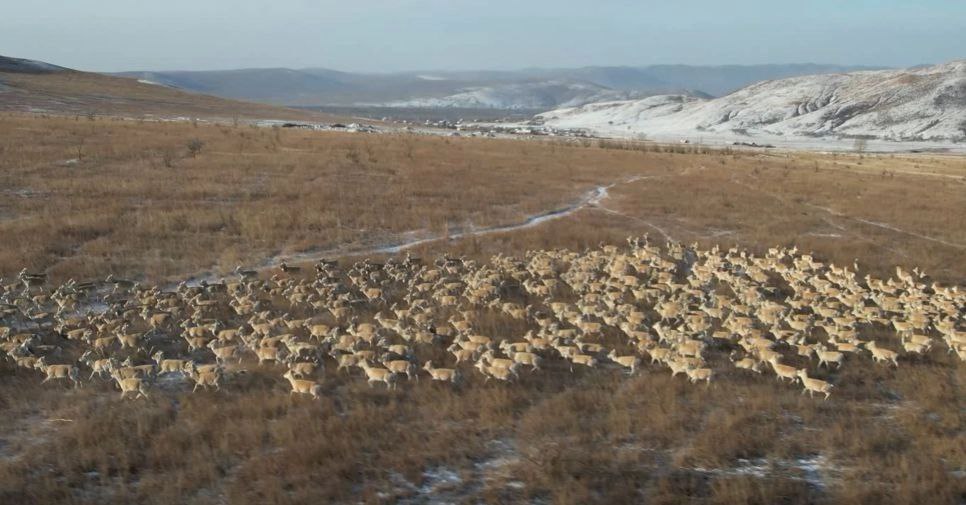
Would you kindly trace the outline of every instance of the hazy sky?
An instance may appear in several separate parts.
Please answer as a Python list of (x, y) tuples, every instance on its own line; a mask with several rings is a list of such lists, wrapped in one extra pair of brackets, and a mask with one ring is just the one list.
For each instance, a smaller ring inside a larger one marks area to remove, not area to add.
[(597, 65), (641, 65), (659, 63), (716, 64), (790, 63), (801, 62), (903, 66), (966, 58), (966, 0), (580, 0), (259, 0), (5, 0), (0, 8), (0, 54), (42, 60), (74, 68), (97, 71), (197, 69), (256, 67), (324, 67), (354, 71), (385, 71), (427, 69), (500, 69)]

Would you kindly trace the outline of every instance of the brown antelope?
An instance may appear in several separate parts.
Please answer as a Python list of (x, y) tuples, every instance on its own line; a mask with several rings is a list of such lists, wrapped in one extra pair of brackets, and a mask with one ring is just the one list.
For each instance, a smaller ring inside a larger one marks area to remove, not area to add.
[(188, 361), (183, 359), (165, 359), (162, 351), (157, 351), (152, 357), (155, 361), (158, 368), (158, 373), (164, 373), (183, 372)]
[(803, 394), (807, 391), (812, 398), (814, 392), (824, 393), (826, 401), (829, 398), (833, 385), (825, 381), (813, 378), (809, 378), (806, 370), (802, 369), (803, 370), (798, 370), (797, 375), (804, 387)]
[(69, 380), (73, 383), (74, 387), (80, 387), (79, 372), (77, 367), (73, 365), (51, 365), (47, 364), (43, 356), (36, 363), (36, 367), (44, 372), (46, 376), (42, 383), (45, 383), (53, 379)]
[(314, 381), (295, 377), (295, 376), (291, 370), (288, 370), (282, 377), (288, 380), (292, 388), (290, 394), (309, 394), (316, 400), (321, 399), (321, 385)]
[(631, 375), (635, 374), (641, 362), (640, 356), (634, 355), (630, 355), (618, 356), (615, 350), (613, 350), (608, 354), (608, 358), (612, 361), (623, 367), (628, 368)]
[(487, 365), (485, 361), (482, 358), (477, 361), (475, 366), (480, 370), (480, 372), (486, 376), (485, 383), (489, 381), (490, 378), (494, 378), (506, 382), (511, 381), (516, 375), (515, 364), (513, 367), (507, 368), (492, 366)]
[(130, 378), (121, 377), (116, 371), (113, 377), (121, 390), (121, 399), (125, 398), (128, 393), (136, 393), (135, 399), (141, 397), (148, 399), (149, 395), (147, 393), (147, 382), (145, 379), (132, 377)]
[(710, 387), (710, 383), (713, 376), (713, 371), (709, 368), (688, 368), (686, 373), (691, 383), (696, 383), (701, 380), (706, 381), (706, 385)]
[(189, 361), (185, 371), (190, 379), (194, 381), (195, 385), (191, 392), (196, 392), (198, 387), (202, 387), (207, 391), (209, 386), (213, 387), (217, 390), (220, 390), (220, 381), (222, 377), (222, 372), (220, 367), (218, 367), (202, 370), (195, 366), (193, 362)]
[(877, 362), (885, 361), (886, 362), (891, 362), (894, 366), (898, 367), (897, 358), (899, 353), (883, 348), (879, 348), (874, 340), (872, 340), (863, 343), (864, 347), (871, 352), (873, 359)]
[(788, 379), (795, 383), (798, 377), (798, 369), (788, 365), (780, 364), (777, 359), (774, 359), (769, 361), (776, 375), (776, 378), (780, 381), (784, 381), (784, 379)]
[(381, 362), (386, 369), (395, 374), (405, 374), (408, 380), (415, 378), (418, 382), (418, 377), (416, 365), (406, 360), (389, 360)]
[(363, 369), (367, 377), (367, 381), (371, 387), (378, 382), (382, 382), (386, 385), (387, 389), (396, 389), (396, 374), (387, 369), (372, 367), (366, 359), (362, 359), (359, 363), (358, 366)]
[(435, 368), (432, 363), (432, 361), (426, 361), (423, 367), (431, 376), (433, 380), (440, 381), (447, 381), (455, 384), (459, 379), (459, 373), (457, 369), (441, 368)]
[(319, 371), (325, 369), (322, 365), (313, 361), (308, 361), (306, 362), (293, 362), (289, 364), (289, 371), (294, 376), (298, 378), (303, 378), (309, 376), (314, 376)]

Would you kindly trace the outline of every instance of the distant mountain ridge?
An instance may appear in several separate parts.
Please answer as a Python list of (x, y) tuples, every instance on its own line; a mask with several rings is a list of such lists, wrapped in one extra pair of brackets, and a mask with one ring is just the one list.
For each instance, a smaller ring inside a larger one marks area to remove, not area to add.
[(229, 98), (295, 106), (340, 105), (360, 105), (406, 107), (462, 107), (512, 109), (550, 109), (567, 106), (577, 106), (602, 100), (624, 100), (669, 93), (700, 97), (724, 94), (757, 81), (799, 75), (848, 71), (869, 68), (828, 65), (796, 64), (786, 65), (712, 66), (658, 65), (643, 67), (586, 67), (570, 69), (527, 69), (512, 71), (422, 71), (376, 74), (342, 72), (328, 69), (312, 68), (295, 70), (282, 68), (205, 71), (153, 71), (126, 72), (117, 74), (167, 86)]
[(901, 141), (966, 141), (966, 60), (937, 65), (898, 70), (866, 71), (838, 74), (814, 75), (759, 82), (720, 98), (705, 99), (681, 95), (660, 95), (637, 100), (605, 102), (555, 110), (539, 115), (537, 119), (548, 125), (563, 128), (584, 128), (603, 135), (616, 136), (684, 136), (719, 135), (793, 137), (861, 137)]
[(329, 116), (302, 110), (295, 110), (259, 103), (246, 103), (184, 90), (171, 88), (104, 74), (80, 71), (39, 61), (0, 56), (0, 111), (31, 112), (64, 115), (100, 115), (134, 117), (185, 117), (229, 119), (323, 119)]
[(0, 72), (9, 73), (19, 73), (32, 74), (53, 73), (71, 71), (69, 69), (43, 62), (33, 60), (18, 58), (8, 57), (0, 55)]

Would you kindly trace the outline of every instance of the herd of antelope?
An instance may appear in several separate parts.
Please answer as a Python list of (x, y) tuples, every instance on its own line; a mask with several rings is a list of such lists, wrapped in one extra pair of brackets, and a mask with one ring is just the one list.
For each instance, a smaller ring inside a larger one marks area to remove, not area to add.
[(20, 370), (40, 371), (44, 382), (112, 380), (124, 396), (147, 397), (164, 382), (190, 381), (194, 390), (220, 389), (229, 376), (257, 366), (277, 375), (296, 394), (323, 396), (327, 366), (336, 365), (336, 373), (364, 377), (369, 384), (395, 389), (402, 379), (417, 381), (423, 371), (434, 380), (458, 383), (468, 374), (482, 373), (486, 380), (515, 381), (525, 373), (572, 373), (580, 369), (623, 369), (634, 375), (645, 365), (710, 384), (715, 375), (732, 368), (802, 384), (803, 392), (831, 395), (839, 367), (874, 363), (896, 367), (908, 356), (928, 353), (937, 343), (966, 360), (966, 293), (927, 282), (924, 273), (896, 268), (896, 277), (885, 280), (856, 274), (858, 269), (827, 264), (794, 249), (772, 248), (762, 257), (734, 248), (726, 250), (668, 243), (662, 248), (649, 244), (646, 237), (628, 239), (626, 247), (604, 246), (582, 252), (561, 249), (528, 251), (522, 259), (498, 255), (486, 263), (444, 256), (428, 264), (408, 255), (378, 263), (367, 259), (344, 269), (336, 261), (321, 261), (311, 270), (282, 264), (275, 273), (236, 269), (232, 280), (166, 289), (109, 276), (105, 281), (49, 285), (45, 275), (22, 272), (17, 279), (0, 285), (0, 351)]

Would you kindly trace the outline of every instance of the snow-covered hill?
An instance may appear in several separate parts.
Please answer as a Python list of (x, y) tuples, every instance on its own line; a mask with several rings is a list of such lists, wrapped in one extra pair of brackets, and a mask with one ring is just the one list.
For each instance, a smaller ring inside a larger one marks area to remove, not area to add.
[(558, 80), (518, 83), (506, 83), (466, 88), (457, 93), (442, 97), (431, 97), (392, 101), (378, 105), (390, 107), (507, 109), (513, 110), (532, 109), (542, 109), (562, 107), (576, 107), (594, 102), (637, 99), (654, 93), (615, 90), (591, 83)]
[(638, 100), (604, 102), (554, 110), (537, 116), (547, 125), (562, 128), (586, 128), (600, 135), (665, 137), (674, 136), (853, 137), (867, 137), (886, 140), (966, 141), (966, 60), (939, 65), (902, 70), (872, 71), (799, 77), (757, 83), (720, 98), (704, 99), (679, 95), (654, 96)]
[(454, 71), (428, 70), (388, 73), (353, 73), (321, 68), (294, 69), (280, 68), (265, 68), (207, 71), (139, 71), (117, 74), (171, 87), (229, 98), (299, 106), (393, 106), (411, 108), (435, 108), (552, 109), (577, 106), (594, 101), (637, 99), (661, 93), (680, 93), (703, 96), (719, 96), (760, 80), (797, 76), (873, 69), (811, 64), (776, 64), (778, 65), (715, 66), (658, 65), (641, 67), (596, 66), (576, 68)]

